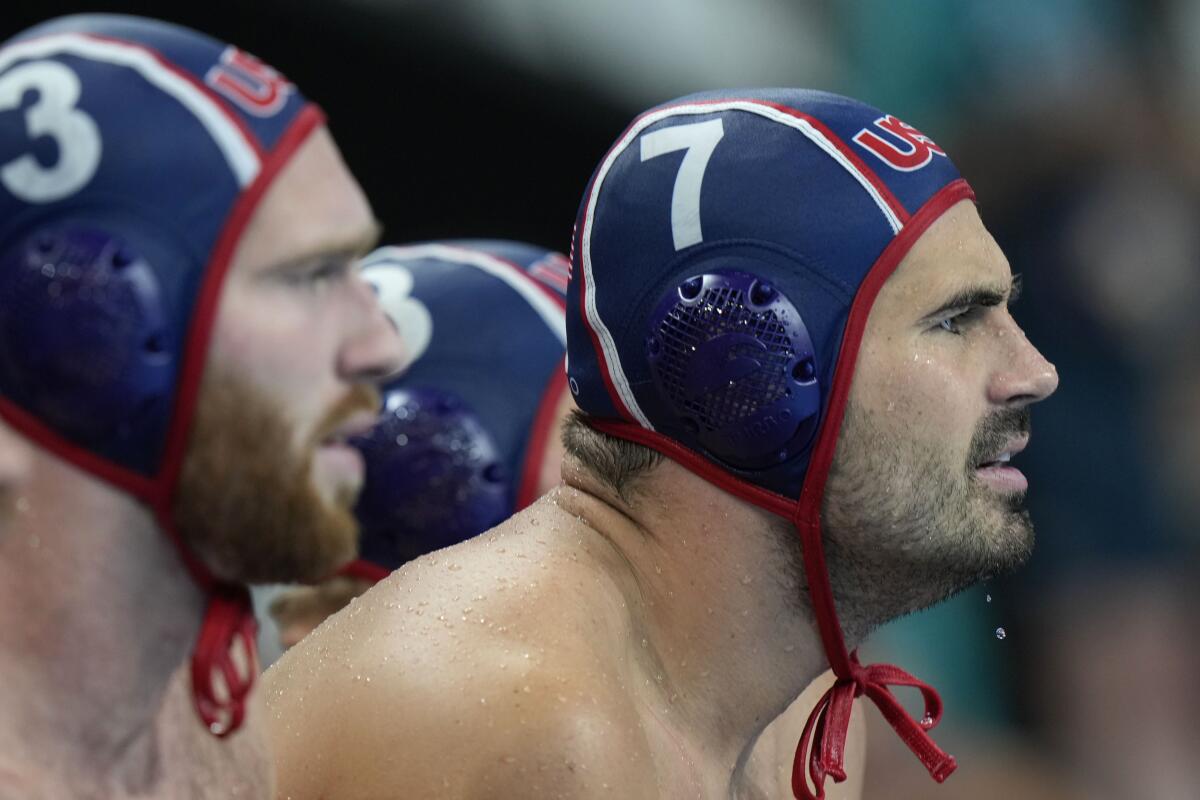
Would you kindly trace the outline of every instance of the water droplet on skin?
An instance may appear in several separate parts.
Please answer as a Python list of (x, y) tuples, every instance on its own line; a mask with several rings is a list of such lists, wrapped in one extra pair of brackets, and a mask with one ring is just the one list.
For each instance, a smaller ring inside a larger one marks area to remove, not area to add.
[(786, 653), (790, 653), (794, 651), (795, 649), (795, 645), (793, 645), (789, 644), (784, 647), (784, 652)]
[(750, 585), (753, 581), (753, 577), (748, 574), (742, 577), (741, 582), (744, 585)]
[(995, 631), (995, 635), (997, 639), (1001, 640), (1005, 639), (1007, 635), (1006, 630), (1002, 627), (998, 627)]

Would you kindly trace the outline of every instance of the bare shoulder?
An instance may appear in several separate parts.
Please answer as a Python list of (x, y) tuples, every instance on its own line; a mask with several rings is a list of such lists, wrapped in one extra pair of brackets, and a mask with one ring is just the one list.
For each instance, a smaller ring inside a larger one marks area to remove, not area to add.
[(270, 730), (278, 766), (278, 796), (294, 798), (436, 797), (440, 798), (637, 796), (655, 783), (648, 747), (627, 691), (616, 642), (621, 641), (621, 604), (589, 560), (526, 531), (488, 535), (407, 565), (327, 622), (270, 669), (264, 680)]

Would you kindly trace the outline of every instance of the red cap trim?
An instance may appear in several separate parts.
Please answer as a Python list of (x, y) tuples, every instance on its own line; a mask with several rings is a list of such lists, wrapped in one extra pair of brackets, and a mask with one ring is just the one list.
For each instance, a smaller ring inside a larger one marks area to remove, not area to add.
[(539, 497), (537, 491), (546, 448), (549, 437), (556, 427), (558, 406), (563, 395), (567, 390), (567, 382), (565, 370), (565, 360), (558, 362), (547, 383), (536, 411), (530, 433), (527, 439), (521, 477), (515, 496), (514, 513), (523, 509)]
[(391, 571), (374, 563), (360, 558), (353, 561), (341, 568), (335, 574), (347, 577), (363, 579), (373, 583), (377, 583), (390, 575)]
[[(237, 676), (230, 663), (231, 648), (241, 639), (253, 663), (255, 650), (253, 609), (246, 588), (218, 582), (182, 539), (171, 515), (171, 504), (188, 443), (222, 288), (237, 244), (266, 191), (310, 134), (324, 122), (324, 114), (314, 105), (309, 105), (300, 112), (254, 180), (234, 205), (211, 256), (198, 295), (185, 348), (163, 463), (151, 504), (162, 530), (170, 538), (197, 584), (211, 596), (192, 659), (193, 696), (197, 711), (216, 736), (225, 736), (237, 730), (244, 716), (244, 706), (256, 675)], [(220, 699), (214, 689), (213, 670), (220, 669), (226, 680), (229, 699)]]
[(959, 179), (945, 186), (926, 203), (884, 250), (863, 281), (852, 303), (845, 328), (823, 423), (813, 451), (793, 520), (800, 532), (812, 602), (825, 649), (834, 672), (840, 678), (848, 678), (851, 671), (849, 658), (837, 618), (821, 541), (820, 508), (828, 474), (835, 452), (866, 323), (879, 291), (918, 238), (949, 208), (960, 201), (973, 199), (975, 195), (965, 180)]

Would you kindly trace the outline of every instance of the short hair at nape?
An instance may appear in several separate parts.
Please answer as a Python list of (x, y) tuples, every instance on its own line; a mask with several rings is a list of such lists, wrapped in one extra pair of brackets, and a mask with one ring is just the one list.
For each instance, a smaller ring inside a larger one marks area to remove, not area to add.
[(566, 453), (575, 459), (595, 477), (615, 492), (624, 500), (628, 500), (638, 479), (660, 464), (664, 458), (660, 453), (643, 445), (628, 441), (594, 429), (587, 423), (588, 415), (574, 408), (562, 426), (562, 440)]

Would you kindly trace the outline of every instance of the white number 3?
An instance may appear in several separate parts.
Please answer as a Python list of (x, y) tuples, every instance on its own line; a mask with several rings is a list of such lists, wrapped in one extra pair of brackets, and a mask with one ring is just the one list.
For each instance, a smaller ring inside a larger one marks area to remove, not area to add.
[(430, 344), (433, 333), (433, 319), (426, 306), (417, 298), (412, 296), (414, 281), (412, 273), (402, 266), (385, 263), (365, 266), (362, 271), (363, 278), (375, 288), (381, 305), (399, 332), (404, 347), (404, 356), (401, 365), (393, 374), (405, 371), (422, 356)]
[(700, 194), (705, 169), (717, 144), (723, 136), (723, 121), (718, 118), (702, 122), (665, 128), (643, 135), (640, 140), (640, 157), (642, 162), (655, 157), (682, 149), (686, 151), (679, 168), (672, 193), (671, 220), (674, 246), (677, 251), (702, 241), (700, 214)]
[(80, 94), (80, 79), (71, 69), (57, 62), (42, 61), (24, 64), (0, 76), (0, 111), (18, 108), (25, 93), (31, 89), (36, 90), (39, 98), (25, 112), (26, 129), (31, 141), (42, 136), (49, 136), (55, 141), (58, 151), (57, 163), (44, 168), (32, 154), (26, 153), (0, 166), (0, 181), (9, 192), (26, 202), (45, 203), (64, 198), (82, 189), (94, 175), (99, 164), (102, 148), (98, 128), (93, 119), (75, 106)]

